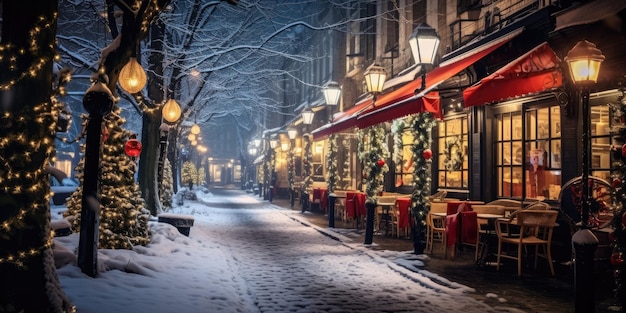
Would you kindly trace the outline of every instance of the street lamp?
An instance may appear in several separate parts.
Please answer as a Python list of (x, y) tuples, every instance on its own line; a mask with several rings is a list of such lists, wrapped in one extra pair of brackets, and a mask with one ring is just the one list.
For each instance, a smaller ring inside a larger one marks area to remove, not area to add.
[(436, 56), (440, 42), (440, 39), (435, 29), (424, 23), (422, 23), (416, 27), (409, 38), (409, 43), (415, 63), (420, 66), (421, 86), (416, 92), (417, 93), (425, 89), (425, 76), (426, 74), (425, 65), (431, 65), (435, 63)]
[(585, 40), (577, 43), (568, 53), (564, 59), (568, 65), (573, 83), (580, 88), (580, 95), (582, 102), (582, 169), (581, 184), (582, 188), (581, 207), (581, 227), (572, 237), (572, 244), (575, 256), (575, 304), (576, 312), (595, 312), (594, 289), (594, 275), (595, 265), (594, 256), (598, 243), (597, 237), (590, 231), (589, 218), (590, 203), (589, 184), (590, 157), (589, 148), (590, 135), (589, 106), (589, 87), (597, 82), (600, 66), (605, 57), (602, 53), (594, 44)]
[(131, 57), (126, 65), (121, 69), (119, 76), (119, 83), (122, 88), (128, 93), (133, 94), (140, 92), (144, 87), (146, 85), (147, 79), (145, 71), (141, 65), (137, 61), (136, 57)]

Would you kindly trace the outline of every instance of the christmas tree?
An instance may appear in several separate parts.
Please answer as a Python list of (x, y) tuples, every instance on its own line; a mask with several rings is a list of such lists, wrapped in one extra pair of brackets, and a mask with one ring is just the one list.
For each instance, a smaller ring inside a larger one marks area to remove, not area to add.
[(197, 175), (197, 170), (194, 164), (191, 161), (187, 161), (183, 163), (182, 170), (182, 184), (188, 186), (190, 191), (192, 190), (194, 184), (197, 180), (198, 174)]
[[(103, 131), (103, 144), (100, 167), (100, 199), (101, 209), (99, 223), (99, 248), (108, 249), (131, 249), (135, 245), (146, 245), (150, 240), (148, 221), (150, 213), (144, 208), (145, 204), (138, 186), (134, 179), (137, 166), (136, 160), (126, 155), (124, 151), (124, 145), (131, 133), (121, 127), (126, 122), (120, 115), (121, 109), (116, 106), (113, 111), (106, 117), (105, 122), (107, 131)], [(74, 231), (80, 231), (80, 215), (82, 203), (82, 190), (80, 186), (72, 195), (67, 203), (68, 210), (65, 215), (74, 217), (72, 224)], [(82, 180), (82, 174), (85, 166), (82, 159), (76, 169), (77, 177)]]
[(164, 163), (162, 180), (160, 188), (159, 196), (162, 206), (166, 210), (172, 208), (173, 192), (174, 194), (173, 187), (173, 176), (171, 164), (169, 159), (165, 158)]

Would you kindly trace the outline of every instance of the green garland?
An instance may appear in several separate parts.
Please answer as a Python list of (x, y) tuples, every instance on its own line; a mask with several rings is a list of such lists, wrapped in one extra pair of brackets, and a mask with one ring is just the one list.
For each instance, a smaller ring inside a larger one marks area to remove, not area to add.
[(309, 133), (302, 137), (305, 143), (304, 148), (303, 171), (304, 169), (303, 178), (303, 190), (309, 190), (312, 186), (313, 182), (312, 177), (312, 170), (311, 172), (312, 167), (311, 163), (312, 159), (312, 155), (310, 135)]
[[(376, 125), (359, 132), (359, 158), (363, 165), (363, 173), (362, 171), (363, 182), (366, 186), (367, 202), (372, 203), (376, 203), (378, 194), (383, 191), (384, 174), (388, 172), (389, 168), (385, 161), (389, 156), (389, 152), (385, 140), (385, 128), (381, 125)], [(366, 136), (369, 141), (370, 145), (366, 152), (364, 140)]]
[(626, 125), (624, 125), (623, 118), (626, 114), (626, 89), (622, 89), (622, 94), (618, 99), (617, 103), (608, 105), (615, 120), (613, 122), (617, 129), (615, 139), (619, 145), (617, 145), (617, 149), (613, 149), (613, 161), (611, 171), (612, 172), (614, 191), (612, 194), (615, 215), (613, 216), (612, 225), (614, 229), (613, 236), (613, 251), (611, 257), (611, 262), (614, 268), (615, 288), (615, 296), (622, 306), (626, 308), (626, 263), (623, 258), (626, 258), (626, 225), (624, 225), (624, 214), (626, 214), (626, 158), (622, 153), (620, 146), (626, 144)]
[[(425, 112), (410, 117), (409, 122), (414, 139), (412, 147), (413, 159), (415, 165), (413, 176), (413, 190), (411, 196), (411, 213), (414, 219), (414, 223), (417, 229), (414, 229), (414, 238), (418, 238), (418, 242), (424, 240), (426, 227), (426, 217), (430, 209), (430, 202), (428, 201), (431, 191), (431, 159), (424, 159), (423, 154), (425, 150), (431, 149), (432, 144), (431, 131), (437, 122), (431, 112)], [(424, 245), (420, 245), (420, 251), (417, 251), (417, 242), (414, 242), (416, 249), (415, 254), (422, 254)]]
[(464, 156), (464, 152), (461, 143), (461, 139), (460, 134), (449, 138), (446, 142), (443, 150), (444, 160), (444, 168), (448, 171), (457, 171), (462, 169), (463, 162)]
[(333, 192), (337, 186), (338, 181), (339, 177), (338, 178), (337, 155), (337, 139), (335, 134), (330, 134), (328, 141), (328, 151), (326, 157), (327, 171), (327, 189), (329, 194)]
[(294, 152), (294, 147), (293, 147), (289, 150), (288, 155), (288, 182), (290, 190), (294, 190), (295, 182), (295, 169)]

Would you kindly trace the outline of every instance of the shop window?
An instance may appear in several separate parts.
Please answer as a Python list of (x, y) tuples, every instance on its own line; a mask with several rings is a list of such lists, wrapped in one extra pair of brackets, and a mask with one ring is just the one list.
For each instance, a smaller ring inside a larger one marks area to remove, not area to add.
[(592, 175), (603, 179), (611, 183), (612, 180), (610, 176), (611, 164), (611, 157), (610, 153), (611, 149), (610, 119), (609, 110), (609, 106), (605, 104), (603, 105), (598, 104), (590, 106), (590, 112), (591, 149), (591, 163)]
[(560, 106), (551, 106), (540, 108), (530, 108), (525, 110), (523, 114), (519, 111), (495, 114), (495, 141), (497, 180), (497, 193), (499, 197), (522, 198), (541, 200), (557, 200), (560, 192), (561, 182), (561, 143)]
[(402, 157), (402, 164), (397, 164), (395, 168), (395, 173), (396, 177), (395, 182), (396, 187), (407, 186), (412, 186), (413, 182), (414, 165), (412, 148), (413, 144), (413, 135), (410, 128), (404, 128), (402, 135), (402, 149), (401, 153)]
[(438, 145), (439, 149), (438, 162), (438, 182), (439, 188), (445, 188), (468, 189), (468, 159), (467, 155), (468, 147), (468, 128), (467, 117), (464, 115), (459, 117), (448, 119), (441, 122), (438, 127)]
[(311, 162), (312, 168), (311, 168), (314, 181), (325, 181), (324, 176), (324, 170), (322, 162), (322, 157), (324, 154), (324, 141), (316, 141), (318, 142), (313, 142), (312, 147), (312, 158)]

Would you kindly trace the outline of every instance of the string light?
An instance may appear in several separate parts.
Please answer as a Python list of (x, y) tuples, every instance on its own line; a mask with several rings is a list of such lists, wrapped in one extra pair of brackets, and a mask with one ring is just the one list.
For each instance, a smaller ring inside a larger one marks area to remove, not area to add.
[[(7, 135), (0, 139), (0, 152), (9, 151), (13, 153), (0, 153), (0, 189), (3, 193), (23, 199), (35, 199), (30, 206), (24, 206), (25, 201), (16, 201), (13, 207), (4, 207), (8, 211), (14, 211), (0, 223), (0, 235), (6, 237), (23, 230), (27, 226), (25, 222), (27, 216), (46, 211), (52, 195), (48, 184), (40, 181), (47, 181), (47, 173), (43, 167), (25, 170), (28, 165), (33, 163), (33, 156), (44, 156), (43, 164), (47, 164), (54, 154), (53, 138), (56, 132), (56, 124), (62, 105), (56, 98), (61, 94), (65, 94), (65, 83), (69, 81), (71, 75), (64, 75), (59, 78), (62, 82), (57, 85), (49, 99), (32, 107), (26, 106), (15, 112), (5, 111), (0, 116), (0, 132)], [(19, 48), (10, 43), (0, 45), (0, 62), (9, 62), (8, 67), (13, 71), (18, 69), (17, 65), (21, 58), (26, 58), (29, 51), (35, 55), (40, 48), (38, 38), (45, 32), (50, 32), (53, 23), (41, 17), (36, 25), (30, 32), (30, 41), (28, 49)], [(21, 268), (26, 264), (26, 260), (35, 256), (52, 247), (54, 231), (45, 232), (42, 245), (38, 247), (29, 247), (22, 250), (0, 254), (0, 264), (9, 263)], [(41, 70), (52, 61), (50, 58), (36, 58), (20, 73), (12, 73), (14, 78), (6, 82), (0, 83), (0, 90), (9, 90), (24, 78), (31, 77), (36, 77)], [(30, 132), (15, 132), (15, 129), (26, 129)], [(54, 55), (52, 59), (59, 59), (59, 55)], [(51, 20), (57, 19), (55, 14)]]

